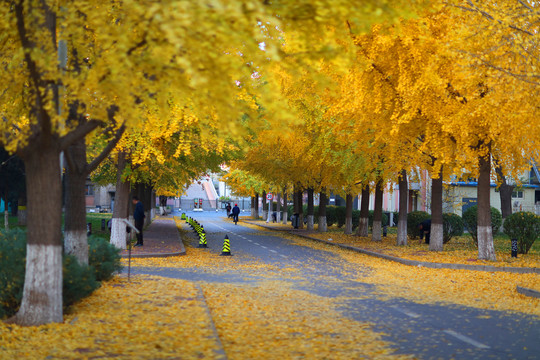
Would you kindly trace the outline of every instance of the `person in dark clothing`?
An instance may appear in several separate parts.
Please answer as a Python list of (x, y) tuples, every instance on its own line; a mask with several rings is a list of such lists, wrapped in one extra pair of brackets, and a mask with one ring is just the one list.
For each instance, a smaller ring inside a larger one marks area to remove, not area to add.
[(233, 218), (234, 223), (235, 221), (235, 225), (236, 225), (238, 221), (238, 217), (240, 212), (240, 209), (236, 203), (232, 210)]
[(226, 207), (227, 217), (230, 217), (232, 208), (230, 204), (231, 203), (227, 203)]
[(137, 243), (133, 246), (143, 246), (143, 230), (145, 214), (144, 213), (144, 207), (142, 203), (137, 196), (133, 196), (132, 199), (133, 203), (135, 207), (134, 214), (135, 226), (139, 232), (137, 235)]
[(425, 220), (418, 225), (418, 229), (420, 230), (420, 239), (424, 239), (423, 238), (425, 234), (425, 243), (429, 245), (430, 239), (431, 223), (431, 219), (426, 219), (428, 220)]

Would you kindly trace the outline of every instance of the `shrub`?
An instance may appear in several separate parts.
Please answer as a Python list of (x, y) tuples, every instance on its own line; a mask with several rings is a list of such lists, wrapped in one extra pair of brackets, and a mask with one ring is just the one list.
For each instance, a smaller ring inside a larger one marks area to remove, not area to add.
[(346, 207), (342, 206), (339, 206), (335, 207), (336, 214), (336, 218), (337, 226), (340, 228), (345, 224), (346, 220)]
[(337, 221), (336, 206), (330, 205), (329, 204), (326, 208), (327, 218), (327, 226), (332, 226), (332, 225), (337, 223)]
[(427, 212), (421, 211), (415, 211), (408, 213), (407, 220), (407, 233), (408, 235), (411, 239), (415, 239), (420, 236), (420, 232), (418, 229), (418, 225), (425, 220), (429, 219), (431, 216)]
[(462, 218), (458, 215), (453, 213), (443, 213), (443, 243), (445, 244), (449, 242), (452, 237), (459, 236), (463, 235), (464, 230), (464, 226)]
[(519, 212), (509, 215), (504, 222), (504, 233), (508, 235), (512, 239), (517, 239), (518, 243), (518, 253), (523, 254), (527, 254), (534, 242), (540, 235), (540, 217), (530, 212)]
[[(478, 245), (477, 230), (477, 204), (467, 209), (463, 214), (463, 220), (465, 229), (470, 233), (476, 245)], [(491, 223), (492, 231), (493, 235), (497, 234), (502, 223), (502, 218), (501, 214), (499, 210), (491, 206)]]
[(65, 255), (63, 261), (63, 306), (66, 308), (80, 300), (88, 296), (99, 287), (99, 283), (96, 280), (93, 266), (88, 266), (80, 265), (75, 257), (71, 255)]
[(122, 268), (121, 261), (120, 250), (103, 238), (95, 236), (91, 236), (88, 238), (89, 248), (89, 264), (94, 268), (96, 281), (103, 281), (111, 279), (115, 272), (120, 272)]
[(25, 270), (26, 244), (26, 233), (21, 230), (12, 230), (8, 232), (0, 232), (0, 319), (14, 314), (19, 307), (22, 298)]
[[(369, 210), (368, 221), (369, 227), (372, 228), (373, 226), (374, 210)], [(388, 224), (389, 219), (385, 212), (383, 212), (382, 215), (381, 226), (389, 225)]]
[[(21, 304), (24, 283), (25, 271), (26, 245), (26, 232), (22, 230), (13, 230), (6, 233), (0, 233), (0, 318), (14, 315)], [(89, 295), (100, 285), (96, 280), (95, 269), (93, 266), (81, 266), (73, 256), (64, 256), (63, 263), (63, 303), (64, 307), (68, 307), (79, 300)], [(97, 259), (107, 259), (107, 262), (115, 262), (108, 251), (106, 256), (97, 256)], [(105, 275), (108, 271), (104, 268), (117, 269), (117, 267), (106, 265), (101, 267), (100, 273)], [(101, 239), (98, 243), (105, 240)]]
[(353, 232), (359, 225), (360, 210), (353, 210), (352, 215)]

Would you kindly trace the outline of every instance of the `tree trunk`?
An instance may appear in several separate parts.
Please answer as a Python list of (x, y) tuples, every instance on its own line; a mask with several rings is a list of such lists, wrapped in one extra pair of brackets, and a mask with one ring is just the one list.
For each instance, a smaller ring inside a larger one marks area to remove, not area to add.
[(256, 218), (255, 215), (255, 197), (253, 196), (252, 195), (250, 199), (251, 201), (251, 217), (255, 219)]
[(478, 221), (477, 225), (478, 243), (478, 255), (479, 259), (496, 261), (496, 255), (495, 255), (491, 222), (490, 195), (490, 173), (491, 167), (490, 154), (479, 158), (479, 172), (477, 193), (478, 211)]
[(327, 202), (326, 189), (322, 189), (320, 193), (319, 209), (318, 230), (320, 232), (327, 232), (327, 217), (326, 219), (327, 211), (326, 213)]
[(406, 170), (402, 170), (399, 179), (399, 214), (397, 236), (397, 246), (406, 246), (408, 238), (407, 237), (407, 223), (408, 201), (408, 185), (407, 174)]
[(280, 223), (281, 217), (281, 194), (279, 193), (277, 193), (276, 197), (276, 223)]
[(88, 247), (86, 223), (86, 212), (85, 187), (87, 175), (86, 168), (87, 163), (86, 154), (86, 147), (84, 138), (72, 144), (66, 151), (66, 157), (69, 157), (65, 178), (65, 212), (64, 235), (64, 250), (66, 254), (74, 255), (80, 264), (88, 265)]
[(283, 224), (287, 224), (288, 216), (288, 210), (287, 197), (287, 193), (284, 189), (283, 196), (283, 205), (284, 203), (283, 211), (283, 216), (282, 220)]
[(27, 225), (27, 206), (26, 193), (19, 195), (18, 204), (18, 210), (17, 215), (18, 221), (18, 225), (25, 226)]
[(8, 189), (7, 184), (4, 190), (4, 206), (5, 204), (4, 213), (4, 227), (5, 231), (9, 231), (9, 212), (8, 207), (9, 209), (8, 198)]
[(348, 235), (352, 234), (353, 224), (352, 220), (353, 204), (353, 198), (352, 194), (347, 194), (346, 197), (346, 209), (345, 228), (344, 233)]
[(255, 195), (255, 219), (259, 219), (259, 196), (257, 192)]
[(501, 204), (501, 213), (503, 221), (510, 215), (512, 214), (512, 193), (515, 187), (515, 186), (508, 184), (505, 176), (499, 163), (495, 161), (495, 170), (500, 184), (499, 189), (500, 198)]
[(119, 152), (118, 157), (117, 180), (116, 184), (115, 203), (111, 227), (111, 244), (120, 249), (126, 249), (126, 225), (123, 220), (127, 220), (128, 218), (130, 187), (129, 182), (122, 182), (122, 176), (123, 172), (126, 167), (127, 163), (125, 152)]
[[(150, 215), (150, 219), (152, 222), (156, 215), (156, 194), (154, 190), (152, 188), (150, 195), (150, 208), (151, 206)], [(173, 206), (174, 208), (174, 205)]]
[(25, 164), (28, 205), (27, 216), (28, 220), (26, 268), (22, 302), (19, 310), (11, 321), (20, 325), (31, 326), (63, 321), (62, 284), (62, 256), (61, 223), (62, 199), (61, 188), (59, 150), (49, 145), (43, 145), (26, 154), (23, 158)]
[(299, 215), (298, 216), (298, 229), (303, 229), (303, 211), (302, 194), (303, 196), (302, 190), (300, 190), (299, 186), (295, 186), (294, 197), (294, 213)]
[(9, 231), (9, 212), (6, 207), (5, 211), (4, 212), (4, 227), (5, 231)]
[(368, 237), (369, 221), (369, 206), (370, 188), (368, 183), (362, 190), (361, 197), (361, 208), (360, 212), (359, 225), (357, 235), (363, 237)]
[(382, 214), (383, 192), (383, 186), (382, 179), (378, 179), (376, 184), (375, 195), (374, 212), (372, 230), (372, 241), (382, 241)]
[(308, 193), (308, 197), (307, 202), (308, 200), (307, 211), (307, 230), (309, 231), (313, 231), (314, 229), (314, 192), (313, 188), (308, 188), (307, 193)]
[(266, 195), (267, 194), (266, 191), (263, 191), (262, 196), (262, 219), (265, 220), (267, 219), (268, 211), (268, 205)]
[(429, 247), (430, 251), (443, 251), (443, 219), (442, 215), (443, 199), (443, 181), (442, 174), (443, 170), (441, 166), (441, 168), (437, 178), (432, 178), (432, 188), (431, 211), (431, 225)]
[(151, 210), (152, 209), (151, 205), (152, 189), (150, 185), (144, 184), (143, 187), (143, 195), (142, 199), (145, 211), (145, 226), (149, 226), (150, 225), (152, 221)]

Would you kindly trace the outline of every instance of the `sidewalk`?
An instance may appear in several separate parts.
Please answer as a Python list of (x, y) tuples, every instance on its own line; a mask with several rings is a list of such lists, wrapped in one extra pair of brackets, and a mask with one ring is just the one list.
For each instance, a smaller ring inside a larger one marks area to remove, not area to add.
[[(166, 217), (158, 216), (154, 220), (143, 232), (143, 240), (144, 246), (140, 247), (133, 247), (131, 251), (131, 257), (135, 258), (156, 257), (165, 257), (185, 255), (186, 251), (181, 239), (173, 216)], [(124, 250), (121, 253), (121, 257), (128, 258), (128, 250)]]

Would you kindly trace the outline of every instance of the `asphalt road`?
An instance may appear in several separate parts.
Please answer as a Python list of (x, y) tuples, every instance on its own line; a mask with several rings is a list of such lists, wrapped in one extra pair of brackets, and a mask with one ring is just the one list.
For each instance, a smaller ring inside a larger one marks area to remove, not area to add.
[[(270, 265), (296, 267), (301, 271), (295, 272), (295, 278), (279, 280), (290, 281), (297, 288), (328, 297), (344, 297), (341, 309), (345, 315), (362, 322), (370, 322), (376, 324), (375, 330), (385, 333), (384, 339), (394, 343), (398, 353), (409, 354), (421, 359), (540, 359), (540, 321), (536, 317), (496, 311), (485, 310), (455, 305), (444, 306), (421, 304), (397, 297), (391, 300), (381, 301), (375, 294), (375, 286), (357, 280), (369, 275), (370, 267), (355, 267), (347, 270), (362, 276), (346, 276), (340, 269), (344, 263), (335, 254), (302, 246), (292, 245), (290, 241), (263, 231), (259, 233), (249, 228), (224, 220), (224, 212), (191, 212), (187, 214), (203, 224), (207, 234), (209, 252), (221, 253), (223, 241), (226, 234), (230, 239), (232, 253), (251, 257)], [(212, 274), (191, 269), (153, 268), (132, 268), (132, 274), (150, 274), (196, 281), (219, 282), (255, 282), (260, 279), (256, 275), (247, 273)]]

